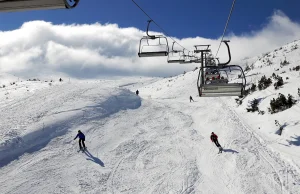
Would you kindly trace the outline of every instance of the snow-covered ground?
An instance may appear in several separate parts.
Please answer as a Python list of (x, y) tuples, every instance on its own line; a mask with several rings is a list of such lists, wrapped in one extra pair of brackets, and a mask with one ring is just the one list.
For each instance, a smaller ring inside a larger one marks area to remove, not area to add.
[[(274, 73), (282, 77), (284, 81), (284, 85), (277, 90), (274, 89), (274, 78), (273, 80), (273, 84), (265, 90), (256, 91), (245, 98), (243, 104), (235, 109), (235, 110), (242, 120), (246, 122), (257, 135), (263, 137), (267, 146), (277, 151), (299, 169), (300, 169), (300, 148), (299, 150), (300, 142), (300, 110), (298, 90), (300, 87), (300, 72), (292, 69), (300, 65), (300, 41), (298, 40), (277, 49), (269, 53), (267, 53), (256, 61), (252, 63), (248, 63), (249, 66), (253, 65), (254, 69), (246, 73), (248, 82), (257, 84), (258, 80), (264, 75), (268, 78)], [(298, 102), (291, 108), (275, 114), (271, 114), (267, 111), (270, 106), (270, 99), (277, 98), (279, 93), (286, 95), (291, 94)], [(258, 113), (246, 113), (245, 109), (254, 98), (259, 99), (259, 109), (266, 112), (264, 115), (258, 115)], [(280, 128), (275, 125), (275, 120), (278, 120), (280, 124), (284, 126), (284, 128), (282, 136), (277, 136), (276, 131)], [(290, 63), (284, 66), (279, 65), (285, 60), (286, 60)], [(233, 103), (230, 107), (237, 107)]]
[[(105, 80), (93, 80), (53, 82), (35, 81), (16, 81), (14, 85), (7, 84), (5, 88), (0, 88), (0, 193), (120, 193), (180, 193), (227, 194), (300, 193), (300, 158), (299, 103), (287, 110), (273, 115), (267, 112), (268, 103), (279, 92), (296, 96), (298, 84), (298, 72), (289, 71), (290, 67), (298, 65), (299, 51), (277, 53), (273, 66), (266, 66), (261, 60), (254, 63), (254, 69), (247, 73), (248, 82), (254, 82), (264, 74), (271, 75), (284, 53), (291, 64), (282, 68), (279, 72), (286, 70), (282, 75), (290, 78), (280, 90), (274, 90), (272, 86), (262, 91), (256, 91), (245, 98), (243, 104), (239, 106), (235, 103), (234, 97), (210, 98), (198, 98), (196, 84), (198, 72), (194, 71), (171, 78), (148, 78), (140, 77)], [(245, 110), (248, 101), (254, 98), (262, 98), (259, 108), (266, 111), (264, 115), (249, 113)], [(73, 140), (79, 129), (86, 134), (87, 152), (78, 152), (78, 140)], [(212, 131), (216, 133), (225, 151), (218, 155), (218, 150), (209, 138)], [(277, 128), (274, 124), (275, 119), (287, 124), (281, 137), (275, 134)], [(194, 97), (195, 102), (189, 102), (189, 95)], [(140, 92), (140, 96), (134, 95), (137, 88)]]

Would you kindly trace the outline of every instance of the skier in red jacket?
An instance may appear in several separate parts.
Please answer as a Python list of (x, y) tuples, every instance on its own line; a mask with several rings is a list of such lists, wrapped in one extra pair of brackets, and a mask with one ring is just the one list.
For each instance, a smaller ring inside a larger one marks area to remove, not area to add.
[(211, 141), (215, 143), (217, 147), (221, 147), (221, 146), (218, 141), (218, 137), (215, 133), (214, 135), (214, 132), (212, 132), (210, 137)]

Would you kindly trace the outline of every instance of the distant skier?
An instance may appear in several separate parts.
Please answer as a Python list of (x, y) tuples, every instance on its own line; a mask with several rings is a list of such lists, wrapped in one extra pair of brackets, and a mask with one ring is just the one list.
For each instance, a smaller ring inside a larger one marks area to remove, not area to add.
[(139, 91), (137, 89), (136, 94), (137, 95), (139, 95)]
[(83, 147), (85, 149), (86, 149), (84, 141), (85, 141), (85, 135), (79, 130), (78, 129), (78, 134), (77, 135), (74, 139), (74, 140), (78, 138), (76, 137), (79, 137), (79, 145), (81, 151)]
[(190, 102), (193, 101), (194, 102), (193, 98), (192, 97), (191, 95), (190, 98)]
[(218, 141), (218, 137), (215, 133), (214, 135), (214, 132), (212, 132), (210, 138), (212, 142), (214, 142), (219, 149), (219, 152), (222, 152), (223, 148), (221, 146)]

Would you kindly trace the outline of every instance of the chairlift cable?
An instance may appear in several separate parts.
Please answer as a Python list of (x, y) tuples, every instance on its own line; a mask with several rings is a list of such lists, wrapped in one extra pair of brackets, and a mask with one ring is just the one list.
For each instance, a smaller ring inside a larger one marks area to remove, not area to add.
[(175, 42), (184, 49), (188, 50), (189, 52), (189, 50), (184, 47), (171, 37), (158, 23), (149, 16), (150, 15), (146, 13), (141, 7), (142, 6), (140, 6), (133, 0), (131, 1), (146, 15), (151, 21), (152, 19), (152, 22), (164, 32), (166, 36), (167, 36), (172, 40)]
[(221, 41), (219, 45), (218, 49), (215, 56), (217, 57), (218, 53), (220, 48), (226, 32), (230, 19), (234, 8), (235, 2), (237, 0), (233, 0), (232, 6), (227, 20), (224, 30), (221, 40)]

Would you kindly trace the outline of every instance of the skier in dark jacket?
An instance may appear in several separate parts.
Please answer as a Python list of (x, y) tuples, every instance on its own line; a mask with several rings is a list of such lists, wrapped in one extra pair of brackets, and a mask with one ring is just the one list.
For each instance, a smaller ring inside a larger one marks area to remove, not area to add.
[(139, 95), (139, 90), (136, 90), (136, 95)]
[(215, 143), (216, 145), (216, 146), (220, 148), (221, 146), (218, 141), (218, 137), (215, 133), (214, 135), (214, 132), (212, 132), (210, 137), (211, 141)]
[(85, 149), (86, 148), (85, 145), (84, 140), (85, 142), (85, 135), (79, 130), (78, 129), (78, 133), (77, 136), (73, 139), (75, 140), (78, 136), (79, 138), (79, 145), (81, 151), (83, 147)]
[(194, 102), (193, 98), (192, 97), (191, 95), (190, 98), (190, 102), (193, 101)]

